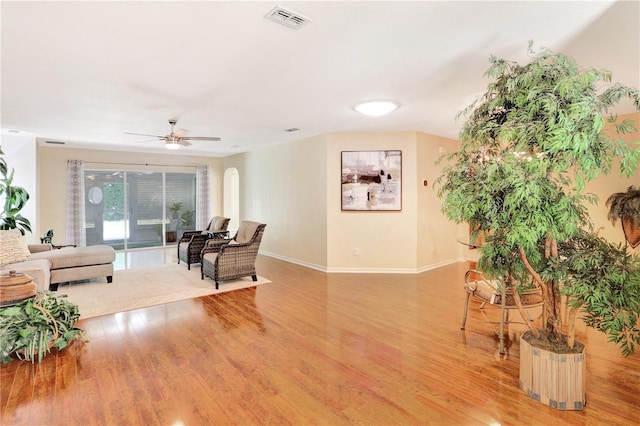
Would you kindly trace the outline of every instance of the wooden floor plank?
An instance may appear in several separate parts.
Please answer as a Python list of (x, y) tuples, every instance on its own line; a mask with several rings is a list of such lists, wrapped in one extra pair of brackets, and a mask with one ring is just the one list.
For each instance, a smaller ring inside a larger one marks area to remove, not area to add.
[(519, 338), (525, 326), (512, 324), (508, 329), (507, 356), (501, 360), (494, 327), (482, 321), (497, 318), (497, 312), (487, 308), (483, 314), (477, 302), (471, 304), (466, 330), (460, 330), (464, 297), (462, 282), (466, 264), (460, 263), (417, 274), (329, 274), (259, 255), (257, 272), (272, 280), (272, 284), (80, 321), (90, 340), (84, 344), (76, 343), (60, 354), (52, 353), (39, 367), (16, 360), (0, 368), (0, 424), (129, 425), (205, 424), (334, 425), (348, 424), (557, 425), (590, 424), (624, 425), (640, 424), (640, 353), (626, 359), (600, 333), (579, 325), (576, 337), (587, 345), (588, 392), (586, 409), (578, 412), (559, 412), (531, 400), (518, 388)]

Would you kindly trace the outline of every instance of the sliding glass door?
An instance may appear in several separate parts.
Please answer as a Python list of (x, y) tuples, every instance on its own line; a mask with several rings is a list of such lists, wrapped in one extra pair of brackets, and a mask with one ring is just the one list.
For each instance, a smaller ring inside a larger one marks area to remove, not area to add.
[(85, 188), (86, 228), (87, 245), (106, 244), (113, 246), (116, 250), (146, 247), (153, 247), (176, 244), (184, 230), (193, 230), (195, 225), (195, 173), (182, 173), (121, 171), (85, 170)]

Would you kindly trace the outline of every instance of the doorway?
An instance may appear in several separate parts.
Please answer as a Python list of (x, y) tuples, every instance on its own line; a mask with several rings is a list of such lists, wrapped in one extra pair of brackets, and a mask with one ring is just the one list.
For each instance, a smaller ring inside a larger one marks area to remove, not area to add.
[(85, 228), (87, 245), (105, 244), (110, 245), (117, 250), (175, 245), (184, 231), (195, 229), (195, 173), (142, 172), (118, 170), (85, 170), (85, 209), (86, 217)]
[(223, 212), (224, 216), (230, 218), (230, 223), (229, 230), (231, 235), (235, 235), (240, 223), (239, 202), (239, 175), (238, 171), (234, 166), (225, 170), (223, 180), (224, 191), (223, 204), (224, 207)]

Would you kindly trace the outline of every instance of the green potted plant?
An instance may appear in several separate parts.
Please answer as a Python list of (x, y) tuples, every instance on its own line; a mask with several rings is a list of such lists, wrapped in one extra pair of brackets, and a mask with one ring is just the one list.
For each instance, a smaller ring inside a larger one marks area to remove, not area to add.
[(0, 147), (0, 198), (4, 201), (2, 213), (0, 217), (0, 229), (7, 230), (18, 228), (23, 235), (27, 232), (31, 232), (31, 228), (29, 220), (22, 216), (20, 212), (29, 199), (29, 195), (25, 188), (13, 185), (14, 173), (14, 168), (9, 169), (4, 157), (4, 153)]
[[(614, 160), (620, 159), (620, 172), (628, 176), (634, 173), (640, 152), (629, 147), (619, 136), (636, 130), (632, 121), (620, 121), (608, 111), (624, 97), (630, 97), (640, 111), (640, 95), (637, 89), (614, 83), (601, 92), (599, 86), (612, 80), (608, 72), (578, 66), (573, 58), (544, 49), (537, 54), (529, 43), (530, 62), (526, 66), (492, 56), (487, 74), (492, 80), (485, 94), (460, 114), (467, 117), (460, 134), (461, 149), (442, 158), (448, 162), (437, 181), (445, 215), (456, 223), (469, 223), (474, 232), (485, 235), (478, 262), (479, 269), (514, 289), (514, 300), (520, 307), (519, 294), (524, 283), (532, 283), (542, 290), (545, 318), (540, 330), (527, 320), (530, 330), (523, 337), (527, 344), (561, 353), (582, 352), (574, 338), (574, 324), (578, 313), (582, 311), (586, 324), (605, 333), (621, 347), (623, 355), (630, 355), (640, 340), (638, 296), (640, 292), (640, 261), (621, 247), (610, 243), (595, 234), (584, 203), (597, 201), (595, 196), (584, 192), (586, 182), (612, 169)], [(584, 386), (580, 377), (577, 400), (560, 402), (538, 395), (539, 400), (561, 408), (580, 409), (585, 401)], [(566, 333), (561, 312), (563, 294), (567, 297), (569, 310)], [(521, 378), (531, 362), (524, 359), (521, 339)], [(611, 132), (604, 132), (605, 115), (613, 128)], [(559, 381), (558, 377), (541, 379)]]
[(184, 210), (180, 216), (180, 220), (177, 226), (178, 235), (176, 236), (179, 242), (185, 231), (194, 231), (194, 220), (195, 212), (191, 210)]
[(180, 202), (175, 202), (170, 205), (169, 210), (171, 214), (171, 219), (178, 219), (179, 213), (182, 207), (182, 203)]
[(628, 243), (634, 248), (640, 244), (640, 189), (630, 185), (626, 192), (620, 192), (612, 194), (607, 200), (605, 204), (609, 209), (608, 218), (614, 226), (619, 218), (620, 219), (625, 237)]
[(186, 230), (191, 229), (193, 229), (194, 225), (193, 226), (194, 216), (195, 212), (191, 210), (185, 210), (182, 214), (180, 218), (182, 227)]
[(66, 300), (66, 295), (56, 296), (51, 291), (41, 291), (33, 298), (26, 299), (13, 306), (0, 309), (0, 363), (10, 362), (14, 356), (21, 359), (40, 363), (53, 347), (63, 351), (74, 339), (84, 339), (84, 331), (76, 326), (76, 322), (80, 316), (78, 306)]

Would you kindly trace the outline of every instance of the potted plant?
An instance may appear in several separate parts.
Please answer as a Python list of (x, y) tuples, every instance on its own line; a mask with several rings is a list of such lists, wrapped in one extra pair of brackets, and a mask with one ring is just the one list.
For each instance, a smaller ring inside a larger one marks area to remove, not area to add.
[(84, 331), (76, 326), (76, 322), (80, 316), (78, 306), (66, 300), (66, 295), (56, 296), (51, 291), (42, 291), (37, 294), (35, 298), (26, 299), (13, 306), (0, 309), (0, 363), (10, 362), (14, 355), (21, 359), (40, 363), (53, 347), (63, 351), (74, 339), (84, 339)]
[(620, 218), (625, 237), (628, 243), (634, 248), (640, 244), (640, 189), (630, 185), (626, 192), (620, 192), (612, 194), (607, 200), (605, 204), (609, 209), (608, 218), (615, 227), (616, 220)]
[(195, 212), (191, 210), (184, 210), (180, 217), (180, 221), (177, 227), (178, 233), (177, 237), (178, 241), (182, 238), (184, 231), (194, 230), (194, 220)]
[[(640, 263), (637, 256), (628, 255), (625, 248), (610, 243), (594, 234), (584, 202), (596, 202), (596, 196), (584, 192), (585, 183), (601, 173), (608, 173), (616, 159), (620, 159), (620, 172), (628, 176), (634, 173), (640, 152), (632, 149), (617, 136), (636, 130), (632, 121), (619, 121), (608, 111), (624, 97), (630, 97), (640, 111), (640, 95), (637, 89), (615, 84), (600, 92), (599, 85), (612, 79), (608, 72), (578, 66), (573, 58), (544, 49), (537, 54), (529, 42), (530, 63), (523, 65), (492, 56), (487, 74), (492, 80), (484, 95), (460, 114), (467, 117), (460, 134), (461, 149), (444, 157), (448, 162), (437, 181), (445, 215), (456, 223), (469, 223), (474, 235), (481, 232), (485, 238), (477, 265), (485, 273), (500, 280), (513, 289), (516, 305), (521, 306), (519, 294), (524, 283), (532, 283), (542, 291), (545, 319), (540, 330), (527, 320), (530, 330), (523, 337), (528, 343), (552, 352), (585, 354), (573, 337), (576, 315), (581, 311), (587, 324), (609, 335), (610, 340), (620, 345), (623, 355), (630, 355), (640, 340), (638, 296), (640, 292)], [(555, 377), (535, 379), (551, 388), (561, 380), (579, 382), (574, 401), (553, 401), (553, 397), (537, 394), (538, 399), (558, 408), (581, 408), (586, 400), (582, 376), (563, 379)], [(534, 362), (525, 359), (521, 338), (521, 387), (533, 395), (536, 391), (523, 387), (523, 372)], [(567, 297), (569, 310), (566, 330), (561, 313), (563, 295)], [(604, 132), (605, 115), (613, 128), (612, 132)], [(578, 366), (572, 374), (584, 374), (584, 366)]]
[(191, 210), (185, 210), (182, 214), (180, 218), (182, 227), (186, 230), (191, 229), (193, 229), (194, 225), (193, 224), (194, 216), (195, 212)]
[(14, 173), (14, 169), (9, 170), (9, 168), (4, 157), (4, 153), (0, 147), (0, 198), (4, 201), (2, 213), (0, 217), (0, 229), (7, 230), (18, 228), (23, 235), (27, 232), (31, 232), (31, 228), (29, 220), (22, 216), (20, 212), (29, 199), (29, 194), (24, 188), (13, 185)]
[(178, 219), (179, 211), (180, 211), (182, 207), (182, 203), (180, 202), (175, 202), (170, 205), (169, 210), (171, 214), (171, 219)]

